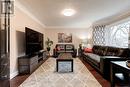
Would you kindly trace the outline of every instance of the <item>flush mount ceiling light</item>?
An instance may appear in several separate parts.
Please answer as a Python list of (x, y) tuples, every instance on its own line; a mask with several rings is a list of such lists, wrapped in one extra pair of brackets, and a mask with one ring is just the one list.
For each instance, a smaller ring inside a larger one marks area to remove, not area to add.
[(66, 16), (71, 16), (75, 14), (76, 13), (75, 10), (71, 9), (64, 9), (62, 12), (63, 15)]

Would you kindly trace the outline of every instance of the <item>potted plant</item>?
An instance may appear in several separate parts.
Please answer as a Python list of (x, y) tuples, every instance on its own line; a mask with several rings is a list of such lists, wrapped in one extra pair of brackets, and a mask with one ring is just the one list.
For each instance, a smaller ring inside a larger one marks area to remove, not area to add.
[(48, 52), (51, 50), (51, 46), (53, 43), (53, 41), (48, 38), (47, 39), (45, 43), (47, 47), (46, 48)]

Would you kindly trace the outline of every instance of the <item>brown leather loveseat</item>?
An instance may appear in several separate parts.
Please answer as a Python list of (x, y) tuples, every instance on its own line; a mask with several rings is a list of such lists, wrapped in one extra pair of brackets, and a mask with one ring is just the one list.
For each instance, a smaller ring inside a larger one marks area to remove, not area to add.
[(77, 51), (74, 46), (73, 44), (56, 44), (55, 48), (53, 50), (53, 56), (55, 57), (59, 57), (57, 56), (61, 53), (71, 53), (73, 57), (76, 57)]

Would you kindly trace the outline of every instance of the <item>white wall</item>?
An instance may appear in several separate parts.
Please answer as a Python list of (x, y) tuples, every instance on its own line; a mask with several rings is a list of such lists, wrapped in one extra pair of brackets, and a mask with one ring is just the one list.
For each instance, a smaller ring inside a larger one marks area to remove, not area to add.
[(15, 10), (14, 13), (15, 11), (14, 15), (11, 16), (11, 22), (10, 37), (10, 77), (12, 78), (16, 75), (18, 74), (18, 56), (25, 54), (25, 36), (24, 38), (25, 32), (24, 34), (25, 30), (25, 27), (29, 27), (29, 28), (33, 29), (42, 33), (45, 33), (44, 27), (38, 23), (39, 22), (32, 18), (31, 15), (27, 15), (27, 13), (22, 11), (19, 7), (15, 6)]
[[(50, 29), (46, 29), (46, 37), (50, 38), (54, 43), (52, 47), (52, 50), (58, 42), (58, 33), (72, 33), (72, 44), (74, 44), (77, 49), (79, 45), (82, 41), (83, 40), (89, 38), (93, 37), (92, 36), (92, 28), (48, 28)], [(52, 55), (52, 51), (51, 49), (51, 53)]]

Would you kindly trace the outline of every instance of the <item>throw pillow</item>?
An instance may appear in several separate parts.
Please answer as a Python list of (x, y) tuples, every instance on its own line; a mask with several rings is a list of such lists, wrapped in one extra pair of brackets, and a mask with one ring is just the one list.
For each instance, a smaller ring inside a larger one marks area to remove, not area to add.
[(90, 48), (85, 48), (84, 51), (86, 53), (92, 53), (92, 49)]
[(57, 51), (60, 51), (60, 47), (57, 47)]

